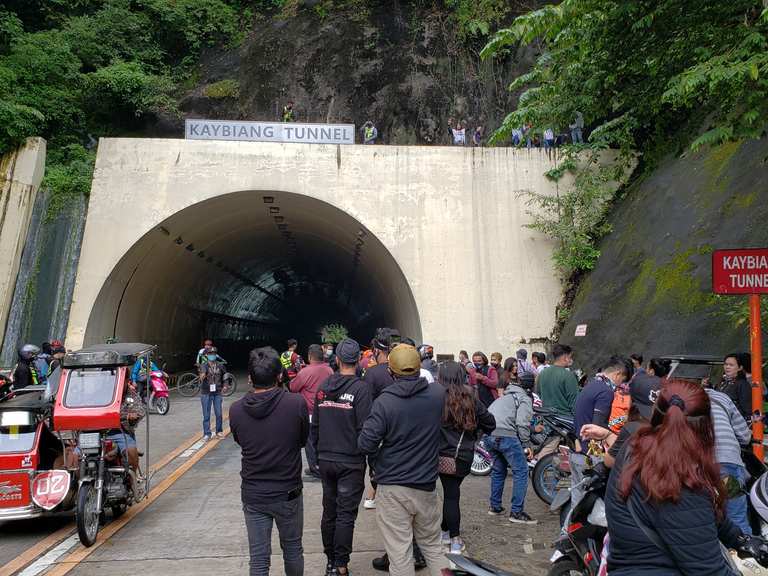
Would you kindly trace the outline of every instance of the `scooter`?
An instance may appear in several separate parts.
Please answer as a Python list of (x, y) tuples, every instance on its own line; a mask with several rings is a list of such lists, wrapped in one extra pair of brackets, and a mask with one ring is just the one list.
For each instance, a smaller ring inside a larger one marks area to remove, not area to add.
[(152, 371), (150, 374), (150, 394), (148, 400), (148, 408), (155, 411), (160, 415), (165, 415), (170, 411), (169, 390), (166, 380), (166, 376), (165, 372), (159, 371)]

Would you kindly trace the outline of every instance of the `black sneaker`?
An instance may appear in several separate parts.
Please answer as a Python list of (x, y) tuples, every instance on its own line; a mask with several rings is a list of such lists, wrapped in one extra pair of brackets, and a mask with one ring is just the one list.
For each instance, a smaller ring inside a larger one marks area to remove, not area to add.
[(498, 516), (502, 515), (505, 511), (504, 507), (495, 508), (495, 507), (490, 506), (488, 510), (488, 515), (494, 516)]
[(537, 520), (531, 518), (526, 512), (522, 511), (516, 513), (512, 512), (509, 517), (509, 521), (513, 523), (517, 523), (524, 524), (533, 525), (537, 524)]
[(372, 566), (375, 570), (379, 571), (388, 572), (389, 570), (389, 562), (388, 555), (385, 553), (382, 557), (374, 558), (372, 561)]
[(418, 545), (414, 543), (413, 551), (414, 567), (417, 571), (421, 570), (427, 567), (427, 562), (425, 558)]

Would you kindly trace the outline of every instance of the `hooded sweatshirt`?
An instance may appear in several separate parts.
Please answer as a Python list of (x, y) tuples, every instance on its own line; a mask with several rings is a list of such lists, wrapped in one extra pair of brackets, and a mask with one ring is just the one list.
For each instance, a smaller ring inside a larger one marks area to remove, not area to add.
[(441, 385), (436, 383), (429, 384), (425, 379), (417, 377), (397, 377), (392, 384), (385, 388), (374, 402), (370, 416), (365, 422), (357, 445), (362, 453), (375, 456), (374, 473), (375, 480), (382, 485), (394, 485), (429, 491), (434, 490), (438, 474), (438, 457), (441, 440), (441, 425), (445, 391)]
[(302, 463), (300, 450), (306, 443), (309, 430), (309, 418), (306, 403), (301, 395), (290, 393), (281, 388), (274, 388), (264, 392), (247, 394), (230, 406), (230, 426), (234, 439), (242, 448), (241, 489), (242, 500), (249, 503), (285, 500), (289, 499), (289, 493), (301, 488)]
[(492, 435), (499, 437), (509, 437), (518, 438), (524, 447), (530, 446), (530, 426), (533, 413), (532, 400), (521, 387), (511, 383), (505, 390), (503, 396), (493, 402), (487, 410), (495, 417), (496, 427)]
[(357, 440), (364, 423), (370, 413), (372, 401), (371, 388), (357, 376), (334, 373), (321, 386), (315, 397), (313, 416), (311, 425), (312, 433), (310, 437), (314, 445), (319, 460), (353, 464), (362, 464), (366, 460), (358, 449)]

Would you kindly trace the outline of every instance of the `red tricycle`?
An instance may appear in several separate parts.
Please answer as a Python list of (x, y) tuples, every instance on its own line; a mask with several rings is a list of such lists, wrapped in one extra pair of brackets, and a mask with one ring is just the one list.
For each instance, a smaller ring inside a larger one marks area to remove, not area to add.
[[(127, 343), (98, 345), (67, 354), (59, 367), (49, 376), (47, 386), (28, 387), (14, 392), (12, 399), (0, 403), (0, 520), (37, 517), (49, 513), (75, 509), (79, 538), (85, 546), (93, 546), (108, 507), (116, 517), (145, 496), (148, 488), (139, 468), (134, 425), (148, 412), (129, 382), (130, 368), (143, 356), (148, 363), (155, 346)], [(147, 417), (147, 454), (149, 443), (149, 425)], [(148, 457), (145, 453), (144, 465), (146, 470)]]

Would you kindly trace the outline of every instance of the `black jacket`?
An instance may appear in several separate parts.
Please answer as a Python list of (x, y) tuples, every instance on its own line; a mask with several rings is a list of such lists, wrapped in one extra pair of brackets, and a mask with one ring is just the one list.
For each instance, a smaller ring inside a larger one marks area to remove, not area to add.
[(443, 387), (436, 383), (429, 384), (424, 378), (413, 377), (409, 378), (399, 378), (383, 390), (379, 398), (374, 401), (370, 416), (366, 420), (358, 441), (359, 450), (365, 454), (375, 455), (374, 476), (378, 484), (404, 486), (429, 491), (433, 490), (438, 476), (438, 456), (441, 438), (441, 424), (445, 392)]
[(647, 528), (653, 528), (668, 549), (663, 551), (652, 542), (635, 522), (627, 505), (618, 493), (618, 484), (629, 444), (623, 447), (611, 472), (606, 492), (605, 504), (610, 536), (608, 571), (611, 576), (679, 576), (683, 575), (710, 576), (729, 576), (733, 573), (727, 568), (720, 550), (719, 539), (727, 546), (733, 546), (741, 531), (725, 517), (718, 527), (711, 499), (703, 493), (683, 489), (679, 501), (657, 505), (647, 502), (641, 486), (637, 481), (630, 495), (638, 515)]
[(720, 384), (716, 387), (717, 390), (724, 393), (730, 397), (748, 423), (751, 423), (752, 406), (751, 389), (751, 385), (744, 374), (739, 373), (735, 380), (729, 380), (723, 379)]
[(335, 373), (322, 384), (316, 395), (311, 426), (312, 432), (310, 437), (320, 460), (357, 464), (362, 463), (366, 460), (359, 450), (357, 440), (364, 423), (370, 413), (372, 401), (370, 386), (354, 375), (343, 375)]
[(378, 398), (384, 389), (392, 384), (393, 380), (389, 372), (388, 362), (382, 364), (378, 364), (366, 370), (364, 377), (364, 381), (370, 385), (371, 389), (372, 397), (374, 400)]
[(461, 446), (459, 450), (458, 460), (471, 463), (474, 456), (474, 444), (477, 439), (478, 433), (490, 434), (496, 429), (496, 421), (493, 415), (487, 409), (483, 403), (476, 399), (475, 406), (477, 429), (465, 432), (462, 439), (461, 430), (451, 426), (443, 425), (441, 429), (441, 443), (439, 453), (442, 456), (455, 457), (457, 444), (461, 438)]
[(309, 417), (306, 403), (302, 395), (290, 393), (280, 387), (261, 393), (249, 393), (230, 406), (230, 425), (233, 437), (242, 448), (241, 490), (243, 502), (274, 501), (288, 498), (288, 493), (301, 487), (302, 462), (301, 449), (306, 443), (309, 430)]
[(13, 386), (15, 390), (17, 390), (31, 386), (39, 383), (39, 378), (37, 376), (36, 368), (29, 362), (21, 360), (17, 364), (13, 374)]

